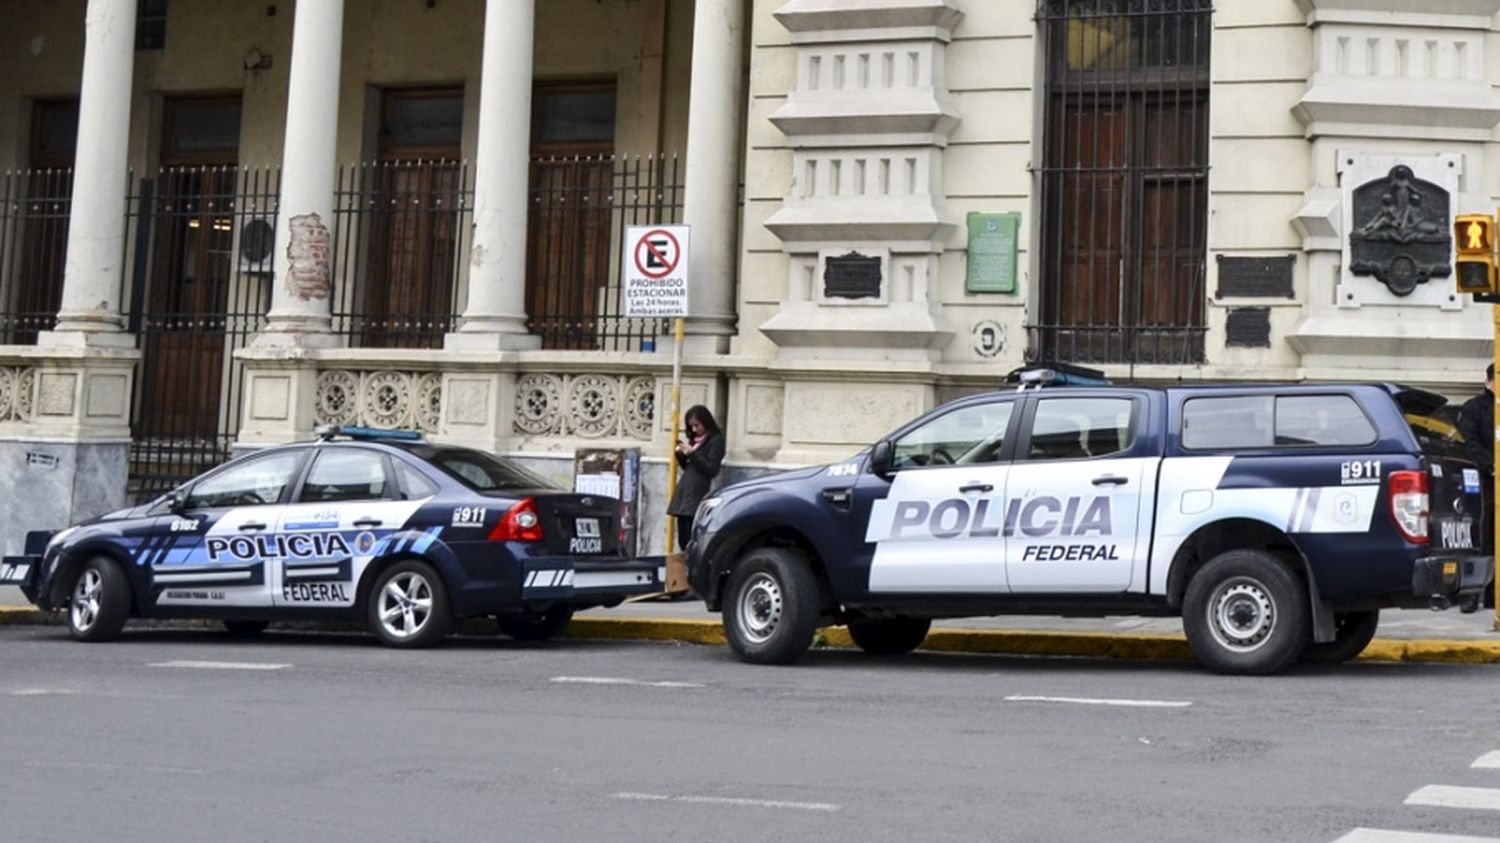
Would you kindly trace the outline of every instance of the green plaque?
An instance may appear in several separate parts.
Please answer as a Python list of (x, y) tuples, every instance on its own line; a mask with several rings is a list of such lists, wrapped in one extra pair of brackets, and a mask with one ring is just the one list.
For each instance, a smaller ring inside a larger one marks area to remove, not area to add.
[(968, 231), (967, 268), (965, 288), (968, 293), (1016, 293), (1017, 242), (1020, 219), (1020, 212), (996, 213), (971, 212), (967, 215)]

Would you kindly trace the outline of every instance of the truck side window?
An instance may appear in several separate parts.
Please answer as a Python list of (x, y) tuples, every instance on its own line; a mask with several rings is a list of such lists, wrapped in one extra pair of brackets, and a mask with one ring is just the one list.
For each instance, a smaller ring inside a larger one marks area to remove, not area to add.
[(1131, 422), (1134, 403), (1130, 398), (1056, 398), (1039, 400), (1033, 420), (1028, 457), (1032, 460), (1080, 459), (1104, 456), (1122, 451), (1129, 446), (1131, 437)]
[(1364, 446), (1376, 441), (1377, 432), (1352, 396), (1338, 394), (1324, 395), (1292, 395), (1226, 396), (1188, 399), (1183, 406), (1182, 445), (1189, 449), (1228, 449), (1315, 446)]
[(1276, 397), (1275, 441), (1277, 445), (1358, 446), (1372, 444), (1377, 438), (1376, 430), (1351, 396), (1336, 395), (1290, 395)]
[(1273, 396), (1269, 395), (1192, 398), (1184, 402), (1182, 418), (1182, 446), (1189, 449), (1267, 448), (1273, 444)]
[(993, 463), (998, 460), (1014, 406), (1012, 400), (966, 406), (941, 415), (908, 432), (895, 442), (894, 462), (895, 468), (910, 468), (928, 465)]

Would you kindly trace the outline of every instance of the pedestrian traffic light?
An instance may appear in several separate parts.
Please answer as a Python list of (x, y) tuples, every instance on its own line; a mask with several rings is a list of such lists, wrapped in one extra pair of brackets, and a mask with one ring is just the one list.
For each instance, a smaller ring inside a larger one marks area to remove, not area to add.
[(1495, 218), (1486, 214), (1463, 214), (1456, 217), (1454, 221), (1455, 242), (1457, 254), (1455, 272), (1457, 292), (1464, 294), (1487, 295), (1497, 293)]

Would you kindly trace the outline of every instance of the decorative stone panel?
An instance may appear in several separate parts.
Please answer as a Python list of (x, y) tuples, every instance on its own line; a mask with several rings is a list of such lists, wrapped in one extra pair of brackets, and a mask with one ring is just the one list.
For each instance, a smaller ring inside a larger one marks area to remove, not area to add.
[(37, 371), (34, 367), (0, 367), (0, 422), (11, 421), (27, 422), (31, 420), (33, 415), (34, 395)]
[(430, 372), (328, 370), (319, 374), (316, 387), (315, 420), (316, 424), (363, 425), (374, 427), (413, 429), (428, 433), (437, 433), (441, 418), (442, 379), (440, 373)]
[(574, 436), (593, 439), (610, 438), (650, 441), (656, 401), (654, 377), (591, 373), (571, 374), (532, 373), (520, 376), (517, 382), (514, 428), (517, 433), (535, 436)]

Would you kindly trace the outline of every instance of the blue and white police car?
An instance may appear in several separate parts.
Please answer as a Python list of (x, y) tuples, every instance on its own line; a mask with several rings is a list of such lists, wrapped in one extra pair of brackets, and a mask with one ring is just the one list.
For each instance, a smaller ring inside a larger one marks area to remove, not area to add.
[(261, 449), (214, 469), (152, 502), (113, 513), (56, 533), (29, 533), (27, 555), (6, 558), (0, 572), (43, 610), (65, 609), (70, 630), (79, 641), (104, 641), (118, 636), (129, 617), (205, 617), (221, 619), (231, 634), (256, 635), (272, 620), (364, 619), (380, 641), (397, 648), (438, 644), (459, 618), (495, 616), (502, 632), (521, 640), (541, 640), (561, 633), (579, 608), (617, 604), (629, 596), (662, 590), (661, 559), (627, 559), (622, 552), (622, 512), (614, 498), (570, 493), (516, 464), (482, 451), (427, 443), (415, 432), (325, 428), (317, 441)]
[(1353, 657), (1371, 641), (1383, 607), (1459, 606), (1472, 612), (1491, 580), (1493, 563), (1477, 536), (1483, 504), (1477, 468), (1415, 436), (1402, 411), (1430, 412), (1442, 397), (1398, 386), (1350, 384), (1140, 387), (1097, 384), (984, 393), (948, 403), (907, 424), (847, 461), (744, 481), (705, 498), (697, 513), (687, 559), (690, 584), (711, 610), (722, 610), (728, 643), (747, 662), (786, 663), (804, 653), (821, 623), (847, 624), (853, 642), (870, 653), (895, 654), (918, 648), (934, 619), (998, 614), (1181, 615), (1191, 649), (1210, 668), (1226, 673), (1269, 674), (1300, 660), (1335, 662)]

